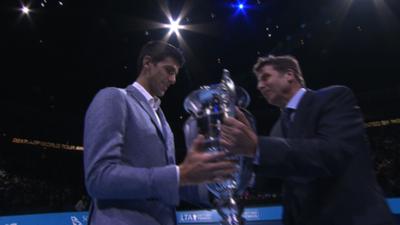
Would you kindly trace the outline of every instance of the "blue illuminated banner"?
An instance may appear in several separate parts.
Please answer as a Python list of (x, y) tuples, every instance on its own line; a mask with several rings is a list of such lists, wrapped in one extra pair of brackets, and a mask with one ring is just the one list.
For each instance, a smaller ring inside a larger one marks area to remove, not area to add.
[[(216, 210), (200, 210), (196, 211), (183, 211), (177, 212), (177, 220), (178, 224), (189, 224), (194, 223), (192, 224), (203, 223), (218, 223), (221, 219)], [(282, 207), (278, 206), (271, 206), (273, 207), (268, 207), (246, 208), (244, 211), (242, 217), (247, 221), (258, 221), (277, 220), (281, 220), (282, 211)]]
[(87, 212), (66, 212), (64, 213), (60, 213), (38, 214), (15, 216), (0, 217), (0, 225), (87, 225)]
[[(63, 213), (34, 214), (30, 215), (8, 216), (0, 217), (0, 225), (86, 225), (88, 220), (87, 212), (66, 212)], [(198, 210), (196, 211), (181, 211), (177, 212), (177, 220), (178, 224), (187, 224), (212, 223), (218, 224), (221, 218), (215, 210)], [(256, 221), (280, 221), (282, 213), (282, 206), (269, 206), (265, 207), (245, 208), (243, 215), (244, 219), (249, 222)], [(400, 214), (400, 198), (389, 198), (387, 201), (393, 214)]]

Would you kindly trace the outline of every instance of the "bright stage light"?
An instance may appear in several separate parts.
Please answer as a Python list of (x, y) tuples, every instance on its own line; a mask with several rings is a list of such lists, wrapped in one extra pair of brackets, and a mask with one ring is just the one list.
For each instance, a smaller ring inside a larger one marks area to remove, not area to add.
[(241, 14), (246, 15), (246, 11), (249, 9), (251, 9), (251, 5), (247, 4), (247, 1), (245, 0), (238, 0), (236, 3), (232, 4), (231, 5), (232, 8), (235, 9), (235, 15), (237, 14)]
[(166, 27), (170, 29), (169, 33), (175, 32), (173, 33), (177, 34), (179, 33), (179, 29), (181, 29), (184, 27), (178, 23), (181, 21), (177, 20), (170, 19), (170, 24)]
[(30, 10), (27, 6), (23, 6), (21, 9), (21, 11), (25, 14), (29, 14)]

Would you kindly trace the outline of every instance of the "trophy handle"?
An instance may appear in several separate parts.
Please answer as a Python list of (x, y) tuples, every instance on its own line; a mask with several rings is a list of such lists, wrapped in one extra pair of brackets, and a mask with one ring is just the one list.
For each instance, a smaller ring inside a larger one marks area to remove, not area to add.
[(224, 96), (223, 98), (222, 96), (223, 102), (221, 103), (225, 105), (224, 109), (224, 113), (226, 117), (234, 117), (236, 113), (235, 106), (237, 97), (235, 84), (231, 78), (230, 73), (227, 69), (223, 69), (223, 73), (220, 84), (220, 87)]
[(186, 149), (188, 149), (189, 150), (193, 141), (196, 137), (198, 134), (198, 129), (196, 119), (192, 116), (190, 116), (185, 122), (183, 126), (183, 127), (185, 142)]

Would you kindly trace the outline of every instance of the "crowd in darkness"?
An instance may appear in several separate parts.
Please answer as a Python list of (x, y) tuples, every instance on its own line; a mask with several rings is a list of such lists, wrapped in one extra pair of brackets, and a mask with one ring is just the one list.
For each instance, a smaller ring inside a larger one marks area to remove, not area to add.
[(71, 211), (75, 210), (74, 205), (79, 199), (76, 198), (77, 194), (73, 187), (63, 186), (58, 185), (46, 180), (42, 180), (11, 174), (4, 170), (0, 170), (0, 203), (1, 201), (0, 213), (3, 214), (37, 213), (55, 211)]
[[(66, 171), (73, 173), (81, 173), (81, 156), (69, 158), (75, 169), (71, 170), (66, 167), (54, 168), (57, 160), (48, 155), (44, 157), (42, 152), (40, 157), (33, 157), (31, 155), (24, 160), (18, 159), (18, 154), (14, 155), (15, 159), (9, 157), (0, 157), (0, 215), (39, 213), (71, 211), (84, 211), (88, 209), (90, 202), (83, 185), (83, 177), (79, 174), (72, 174), (75, 180), (70, 182), (71, 178), (71, 174), (67, 175)], [(392, 125), (368, 128), (367, 130), (372, 149), (371, 153), (374, 160), (375, 171), (379, 182), (387, 197), (400, 197), (400, 125)], [(249, 189), (244, 195), (242, 199), (246, 205), (254, 205), (277, 204), (280, 200), (280, 195), (278, 185), (271, 182), (273, 188), (261, 190), (255, 190)], [(21, 168), (24, 162), (35, 160), (38, 161), (25, 168)], [(35, 176), (34, 174), (41, 173), (45, 173), (51, 171), (53, 175), (49, 176)], [(189, 209), (191, 206), (183, 204), (179, 209)], [(49, 169), (49, 161), (55, 161)], [(14, 170), (16, 164), (20, 169)], [(34, 171), (37, 167), (41, 171)], [(16, 160), (21, 161), (17, 165)], [(68, 175), (68, 182), (65, 181)], [(64, 155), (58, 158), (64, 158)], [(60, 160), (65, 163), (65, 160)]]
[[(76, 157), (67, 157), (63, 162), (61, 158), (70, 153), (60, 152), (60, 157), (53, 157), (56, 153), (52, 152), (51, 154), (46, 153), (46, 150), (31, 150), (30, 154), (26, 155), (26, 149), (20, 149), (20, 158), (18, 155), (2, 154), (0, 158), (0, 216), (7, 215), (56, 212), (75, 211), (83, 211), (88, 209), (89, 203), (89, 199), (83, 186), (82, 177), (79, 173), (82, 162)], [(64, 166), (56, 167), (55, 164), (64, 164), (66, 163), (70, 166)], [(18, 152), (19, 149), (13, 149), (13, 152)]]
[(400, 125), (388, 125), (390, 126), (371, 128), (367, 130), (370, 138), (371, 146), (373, 150), (372, 154), (373, 154), (375, 170), (377, 178), (381, 186), (385, 192), (387, 196), (400, 196)]

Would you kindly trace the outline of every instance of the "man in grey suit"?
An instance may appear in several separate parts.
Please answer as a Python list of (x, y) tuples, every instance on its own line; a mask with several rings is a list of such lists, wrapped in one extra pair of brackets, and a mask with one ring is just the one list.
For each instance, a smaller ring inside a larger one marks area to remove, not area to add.
[(204, 139), (200, 136), (196, 138), (184, 161), (179, 166), (175, 165), (174, 139), (170, 128), (162, 111), (159, 107), (160, 99), (171, 85), (175, 83), (177, 74), (184, 61), (182, 54), (177, 48), (164, 42), (154, 41), (146, 44), (142, 49), (138, 59), (138, 68), (139, 74), (136, 82), (124, 89), (110, 87), (99, 91), (88, 108), (85, 119), (84, 140), (84, 157), (85, 181), (87, 190), (92, 199), (89, 215), (89, 224), (120, 225), (171, 225), (176, 224), (175, 208), (181, 199), (204, 204), (208, 204), (208, 192), (201, 183), (218, 181), (229, 177), (236, 169), (232, 162), (222, 160), (225, 153), (205, 153), (201, 151)]
[(306, 88), (300, 67), (297, 60), (291, 56), (270, 56), (259, 58), (253, 69), (257, 79), (257, 88), (269, 103), (281, 108), (281, 116), (273, 128), (270, 136), (258, 136), (250, 129), (244, 116), (239, 111), (239, 120), (228, 118), (222, 128), (223, 144), (233, 152), (253, 156), (258, 142), (260, 167), (257, 174), (258, 179), (263, 179), (267, 176), (281, 179), (283, 184), (283, 220), (285, 225), (395, 225), (393, 218), (386, 203), (382, 192), (376, 181), (369, 155), (369, 148), (361, 112), (355, 97), (349, 88), (342, 86), (331, 86), (314, 91)]

